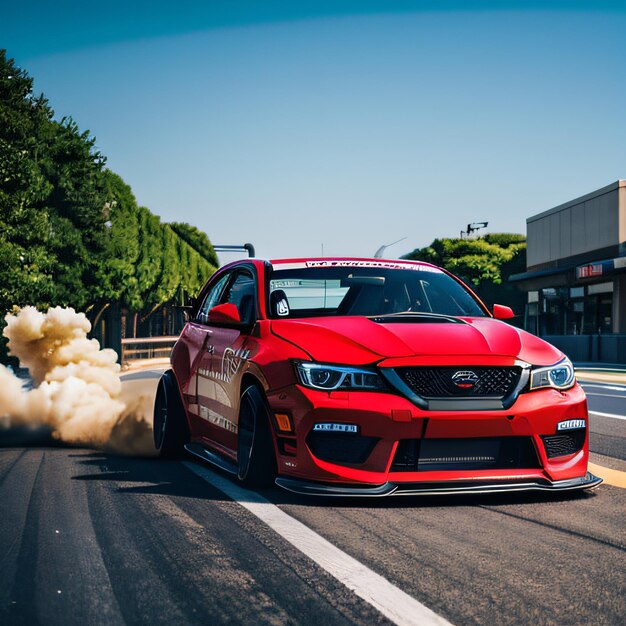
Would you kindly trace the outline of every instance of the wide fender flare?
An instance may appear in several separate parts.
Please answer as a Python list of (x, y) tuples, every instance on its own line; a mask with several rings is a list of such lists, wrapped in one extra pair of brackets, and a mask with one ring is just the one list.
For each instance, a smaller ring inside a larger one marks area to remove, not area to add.
[(180, 398), (188, 428), (192, 427), (191, 426), (188, 411), (188, 407), (185, 399), (185, 395), (183, 394), (183, 390), (175, 370), (172, 367), (163, 373), (159, 381), (159, 385), (160, 383), (167, 384), (166, 380), (169, 379), (170, 383), (174, 385), (175, 389), (178, 393)]

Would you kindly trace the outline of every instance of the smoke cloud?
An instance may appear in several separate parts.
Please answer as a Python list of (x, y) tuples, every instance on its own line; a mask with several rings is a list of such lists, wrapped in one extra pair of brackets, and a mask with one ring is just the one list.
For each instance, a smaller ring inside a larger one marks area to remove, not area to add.
[(98, 341), (86, 337), (92, 326), (84, 314), (69, 308), (50, 308), (46, 314), (29, 305), (6, 315), (6, 325), (3, 334), (7, 337), (10, 354), (18, 358), (22, 366), (28, 368), (33, 381), (33, 389), (24, 389), (23, 382), (4, 366), (0, 364), (0, 417), (11, 426), (30, 425), (47, 425), (53, 429), (53, 436), (65, 442), (99, 448), (123, 454), (152, 455), (156, 452), (152, 442), (151, 421), (152, 398), (145, 395), (124, 394), (116, 352), (109, 349), (101, 349)]

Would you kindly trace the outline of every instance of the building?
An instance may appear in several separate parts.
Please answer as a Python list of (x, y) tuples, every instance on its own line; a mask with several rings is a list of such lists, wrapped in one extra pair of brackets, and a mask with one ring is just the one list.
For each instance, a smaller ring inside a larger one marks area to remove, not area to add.
[(527, 272), (509, 277), (528, 293), (524, 321), (525, 328), (555, 344), (574, 360), (626, 363), (626, 180), (620, 180), (603, 188), (533, 216), (527, 219)]

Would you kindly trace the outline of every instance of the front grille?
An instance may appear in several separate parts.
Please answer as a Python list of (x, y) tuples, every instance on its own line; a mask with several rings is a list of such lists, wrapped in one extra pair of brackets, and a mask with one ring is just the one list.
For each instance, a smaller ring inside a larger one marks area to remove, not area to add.
[(374, 437), (367, 437), (352, 433), (311, 431), (307, 437), (306, 442), (313, 455), (321, 460), (343, 464), (360, 464), (366, 461), (379, 439)]
[(399, 441), (390, 471), (395, 472), (451, 470), (510, 469), (532, 469), (541, 467), (531, 437), (508, 436), (510, 437), (440, 439), (405, 439)]
[(510, 367), (458, 366), (456, 367), (411, 367), (397, 368), (396, 371), (404, 383), (408, 385), (412, 392), (424, 398), (477, 398), (492, 397), (502, 398), (507, 396), (513, 391), (520, 380), (522, 369), (516, 366)]
[(541, 436), (545, 447), (547, 457), (552, 458), (577, 453), (583, 446), (585, 441), (586, 433), (586, 429), (581, 429), (564, 434)]

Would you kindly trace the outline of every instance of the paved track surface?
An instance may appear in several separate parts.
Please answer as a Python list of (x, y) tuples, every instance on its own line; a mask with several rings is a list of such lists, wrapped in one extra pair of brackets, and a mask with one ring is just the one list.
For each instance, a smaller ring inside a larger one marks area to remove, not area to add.
[[(0, 624), (361, 624), (390, 623), (384, 616), (218, 487), (224, 476), (208, 471), (209, 483), (192, 471), (186, 462), (117, 457), (94, 451), (51, 446), (42, 434), (26, 443), (23, 432), (0, 449)], [(276, 489), (262, 491), (263, 498), (453, 624), (623, 624), (626, 620), (625, 560), (625, 489), (604, 485), (594, 492), (566, 497), (517, 495), (452, 498), (391, 498), (365, 501), (304, 499)], [(626, 420), (592, 416), (592, 461), (623, 471)], [(615, 406), (612, 396), (623, 392), (595, 386), (598, 396), (588, 396), (592, 412), (626, 415), (626, 400)], [(410, 615), (395, 621), (410, 623)]]
[[(587, 395), (590, 414), (591, 433), (590, 440), (590, 451), (614, 459), (626, 461), (626, 384), (591, 382), (583, 382), (582, 385)], [(608, 465), (624, 470), (626, 466), (618, 467), (609, 460)]]

